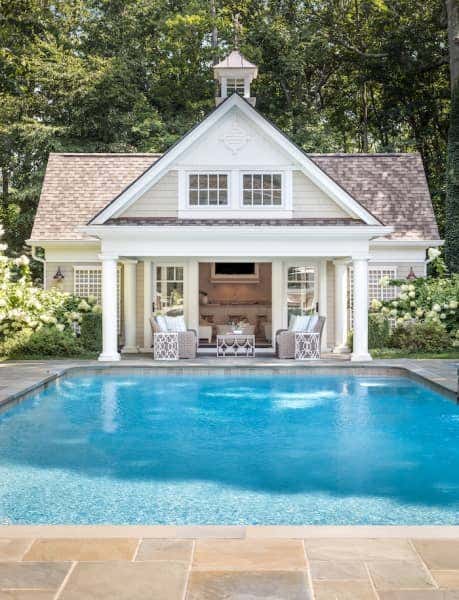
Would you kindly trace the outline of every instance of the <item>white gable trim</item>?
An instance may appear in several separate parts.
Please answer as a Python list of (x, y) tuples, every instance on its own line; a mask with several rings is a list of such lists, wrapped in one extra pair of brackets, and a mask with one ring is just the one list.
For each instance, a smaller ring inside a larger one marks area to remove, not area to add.
[(221, 104), (206, 118), (169, 150), (142, 175), (103, 210), (91, 220), (91, 224), (96, 225), (102, 224), (108, 219), (118, 215), (132, 204), (162, 177), (169, 170), (180, 155), (185, 151), (230, 110), (236, 105), (248, 119), (253, 121), (265, 134), (287, 152), (298, 164), (303, 173), (316, 185), (331, 198), (344, 210), (351, 213), (369, 225), (382, 225), (379, 221), (334, 181), (279, 131), (237, 94), (233, 94)]

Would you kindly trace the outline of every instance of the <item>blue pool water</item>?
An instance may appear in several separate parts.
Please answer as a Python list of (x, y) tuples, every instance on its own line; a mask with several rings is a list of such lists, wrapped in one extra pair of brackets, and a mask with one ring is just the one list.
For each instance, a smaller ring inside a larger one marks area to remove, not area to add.
[(63, 378), (47, 389), (0, 414), (0, 523), (143, 524), (459, 524), (459, 406), (427, 388), (408, 379), (343, 376), (144, 376), (100, 375)]

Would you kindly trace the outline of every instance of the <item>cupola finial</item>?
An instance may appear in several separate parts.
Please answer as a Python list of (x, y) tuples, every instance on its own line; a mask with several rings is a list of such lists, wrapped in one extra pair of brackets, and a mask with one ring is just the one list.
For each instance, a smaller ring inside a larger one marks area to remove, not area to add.
[(233, 20), (234, 38), (234, 48), (235, 50), (239, 50), (240, 44), (240, 40), (242, 33), (242, 26), (240, 22), (240, 13), (236, 13), (234, 16)]

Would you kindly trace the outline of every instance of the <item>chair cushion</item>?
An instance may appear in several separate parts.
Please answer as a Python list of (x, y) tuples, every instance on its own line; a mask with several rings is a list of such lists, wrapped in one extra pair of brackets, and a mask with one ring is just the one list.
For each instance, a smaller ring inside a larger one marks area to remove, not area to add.
[(308, 330), (309, 323), (312, 318), (308, 315), (304, 315), (300, 316), (297, 316), (292, 331), (297, 332), (309, 331)]
[(314, 315), (310, 317), (307, 327), (306, 331), (311, 332), (315, 331), (315, 329), (319, 321), (319, 317), (318, 315)]
[(168, 331), (173, 332), (186, 332), (186, 327), (185, 320), (183, 315), (174, 317), (166, 316), (165, 319)]
[(155, 318), (156, 323), (159, 331), (160, 332), (164, 333), (168, 331), (167, 323), (166, 322), (166, 318), (162, 315), (156, 315)]

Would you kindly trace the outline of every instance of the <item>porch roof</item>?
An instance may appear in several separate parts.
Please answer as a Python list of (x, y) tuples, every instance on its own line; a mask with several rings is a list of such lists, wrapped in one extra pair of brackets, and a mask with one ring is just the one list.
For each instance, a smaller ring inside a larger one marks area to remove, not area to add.
[(289, 218), (265, 219), (184, 219), (169, 217), (153, 217), (149, 218), (141, 217), (125, 217), (123, 218), (114, 218), (110, 219), (105, 223), (108, 225), (117, 225), (121, 226), (125, 225), (188, 226), (255, 226), (259, 227), (268, 226), (322, 226), (345, 225), (366, 225), (361, 219), (345, 218)]

